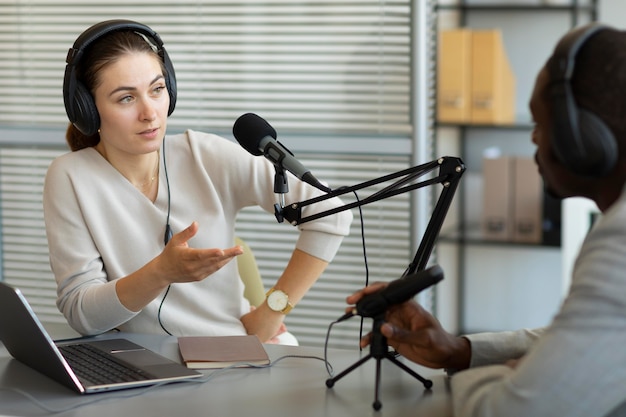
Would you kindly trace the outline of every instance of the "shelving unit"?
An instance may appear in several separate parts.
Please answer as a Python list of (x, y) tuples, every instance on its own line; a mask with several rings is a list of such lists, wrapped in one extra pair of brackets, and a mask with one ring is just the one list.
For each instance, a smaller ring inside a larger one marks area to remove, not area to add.
[[(520, 326), (545, 325), (558, 306), (562, 292), (562, 269), (560, 248), (539, 245), (484, 240), (479, 234), (480, 220), (477, 216), (481, 208), (476, 204), (477, 192), (482, 193), (481, 187), (482, 153), (487, 147), (496, 146), (506, 154), (532, 156), (535, 152), (529, 136), (533, 126), (526, 108), (536, 74), (550, 54), (557, 40), (569, 28), (597, 19), (597, 0), (575, 0), (562, 4), (550, 4), (543, 0), (509, 1), (461, 0), (455, 4), (435, 2), (439, 30), (456, 27), (466, 27), (486, 29), (501, 28), (507, 53), (517, 79), (516, 121), (508, 125), (436, 123), (437, 141), (439, 148), (455, 149), (466, 165), (467, 172), (457, 195), (457, 215), (443, 228), (441, 239), (444, 255), (439, 258), (451, 265), (443, 265), (448, 277), (457, 272), (458, 313), (457, 322), (458, 332), (505, 330)], [(526, 311), (515, 311), (514, 304), (524, 297), (531, 302), (534, 297), (539, 305), (551, 304), (533, 318), (536, 323), (515, 319), (515, 315), (529, 318)], [(520, 290), (520, 282), (527, 282), (526, 294)], [(527, 276), (514, 269), (525, 268)], [(558, 282), (554, 282), (554, 275), (558, 275)]]
[[(457, 4), (439, 4), (436, 6), (438, 10), (454, 10), (464, 12), (463, 18), (468, 12), (475, 11), (487, 12), (492, 11), (520, 12), (529, 11), (554, 12), (562, 13), (563, 11), (571, 13), (572, 21), (572, 26), (576, 26), (578, 22), (578, 13), (586, 13), (590, 15), (592, 20), (596, 20), (597, 16), (597, 0), (591, 0), (586, 2), (582, 2), (577, 0), (558, 2), (554, 2), (538, 0), (534, 2), (506, 2), (502, 1), (496, 4), (492, 2), (488, 2), (460, 0)], [(467, 22), (462, 19), (461, 26), (465, 26)]]

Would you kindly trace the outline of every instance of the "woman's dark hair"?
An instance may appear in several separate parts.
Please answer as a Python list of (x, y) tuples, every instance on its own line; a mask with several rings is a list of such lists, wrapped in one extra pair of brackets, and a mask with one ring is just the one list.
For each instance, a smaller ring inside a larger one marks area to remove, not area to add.
[[(103, 69), (117, 61), (121, 56), (132, 53), (144, 53), (152, 55), (159, 61), (163, 73), (165, 76), (165, 67), (161, 58), (152, 45), (141, 35), (133, 31), (116, 31), (106, 35), (95, 41), (84, 53), (85, 54), (77, 68), (77, 77), (93, 96), (95, 90), (101, 82), (100, 76)], [(66, 132), (66, 140), (71, 150), (76, 151), (84, 148), (96, 146), (100, 140), (99, 133), (89, 136), (85, 135), (70, 123)]]

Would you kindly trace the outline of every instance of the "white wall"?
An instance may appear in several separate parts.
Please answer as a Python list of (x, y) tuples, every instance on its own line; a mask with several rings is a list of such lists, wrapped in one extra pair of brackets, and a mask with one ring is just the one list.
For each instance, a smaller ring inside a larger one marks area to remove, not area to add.
[(626, 3), (622, 0), (598, 0), (599, 8), (599, 13), (598, 20), (604, 23), (609, 24), (621, 29), (626, 29)]

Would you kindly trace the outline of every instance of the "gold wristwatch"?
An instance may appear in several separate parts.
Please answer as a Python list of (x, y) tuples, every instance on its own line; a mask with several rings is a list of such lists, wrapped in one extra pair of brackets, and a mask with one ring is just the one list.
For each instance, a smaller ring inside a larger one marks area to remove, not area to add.
[(284, 314), (288, 314), (294, 306), (290, 303), (288, 295), (284, 291), (273, 288), (267, 292), (266, 296), (266, 300), (268, 305), (271, 310)]

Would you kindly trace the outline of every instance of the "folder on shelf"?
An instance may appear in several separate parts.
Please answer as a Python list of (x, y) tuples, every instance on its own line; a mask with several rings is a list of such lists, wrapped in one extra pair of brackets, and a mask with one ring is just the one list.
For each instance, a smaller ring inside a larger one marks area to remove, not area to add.
[(512, 123), (515, 118), (515, 78), (503, 44), (501, 30), (473, 30), (471, 38), (471, 101), (470, 122), (476, 124), (501, 124)]
[(514, 191), (512, 194), (513, 200), (513, 241), (527, 243), (542, 243), (543, 229), (542, 225), (543, 217), (543, 188), (542, 181), (535, 162), (532, 158), (526, 158), (518, 157), (513, 159)]
[(511, 196), (513, 183), (513, 177), (511, 157), (505, 156), (494, 158), (483, 158), (483, 196), (482, 227), (483, 235), (485, 239), (493, 240), (510, 241), (513, 235), (513, 208)]
[(463, 123), (469, 122), (470, 116), (471, 48), (471, 40), (472, 32), (465, 28), (445, 30), (440, 32), (439, 53), (437, 71), (437, 108), (438, 120), (442, 122)]

